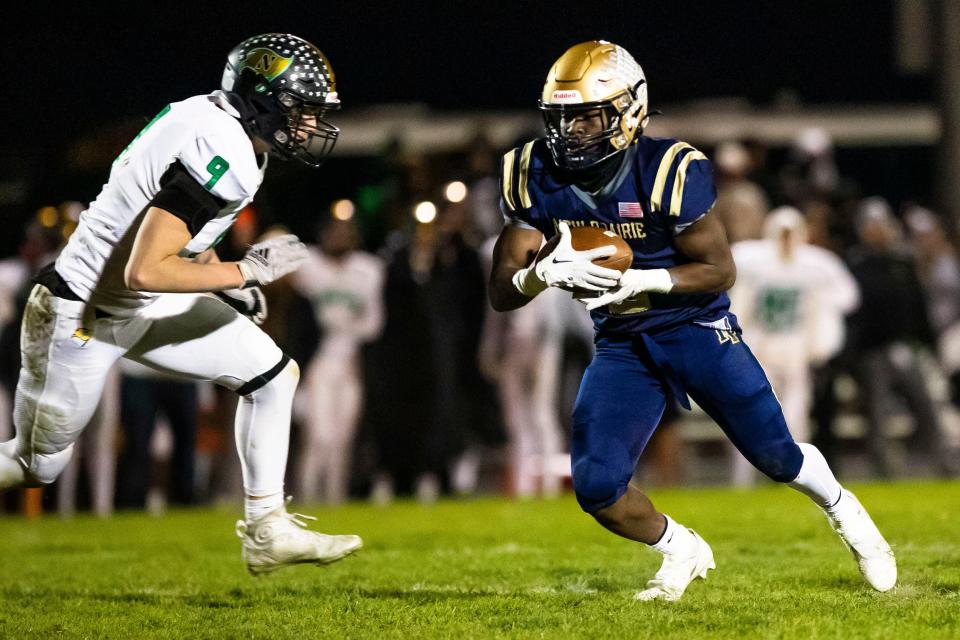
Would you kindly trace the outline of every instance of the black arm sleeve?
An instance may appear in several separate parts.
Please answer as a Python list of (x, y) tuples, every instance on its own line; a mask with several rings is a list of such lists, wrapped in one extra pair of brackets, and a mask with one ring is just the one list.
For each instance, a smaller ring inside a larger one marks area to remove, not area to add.
[(149, 205), (164, 209), (184, 221), (192, 235), (196, 235), (207, 222), (216, 216), (226, 203), (205, 189), (191, 176), (180, 162), (176, 160), (163, 175), (160, 180), (161, 188)]

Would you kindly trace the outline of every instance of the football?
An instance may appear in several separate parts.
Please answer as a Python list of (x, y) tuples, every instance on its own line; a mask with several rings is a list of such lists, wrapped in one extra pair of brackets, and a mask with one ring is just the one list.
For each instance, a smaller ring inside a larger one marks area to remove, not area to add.
[[(610, 231), (596, 227), (588, 226), (584, 227), (570, 227), (572, 248), (578, 251), (587, 250), (612, 244), (616, 249), (615, 253), (607, 257), (597, 258), (593, 262), (598, 265), (623, 272), (627, 271), (631, 267), (633, 259), (633, 251), (623, 238)], [(555, 234), (538, 252), (537, 261), (550, 254), (560, 241), (560, 234)]]

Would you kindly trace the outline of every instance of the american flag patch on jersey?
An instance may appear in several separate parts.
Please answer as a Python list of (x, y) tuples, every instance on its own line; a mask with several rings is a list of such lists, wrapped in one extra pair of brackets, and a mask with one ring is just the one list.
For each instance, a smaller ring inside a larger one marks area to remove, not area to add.
[(618, 208), (619, 216), (623, 218), (643, 218), (643, 210), (639, 202), (618, 202)]

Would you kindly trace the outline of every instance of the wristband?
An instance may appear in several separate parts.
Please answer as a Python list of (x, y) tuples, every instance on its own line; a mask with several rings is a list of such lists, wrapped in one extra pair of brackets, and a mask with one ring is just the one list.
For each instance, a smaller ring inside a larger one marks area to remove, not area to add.
[(641, 270), (642, 275), (643, 291), (658, 293), (668, 293), (674, 288), (674, 283), (667, 269)]
[(533, 298), (547, 288), (547, 283), (538, 277), (533, 268), (525, 268), (517, 271), (512, 278), (512, 282), (517, 291), (528, 298)]

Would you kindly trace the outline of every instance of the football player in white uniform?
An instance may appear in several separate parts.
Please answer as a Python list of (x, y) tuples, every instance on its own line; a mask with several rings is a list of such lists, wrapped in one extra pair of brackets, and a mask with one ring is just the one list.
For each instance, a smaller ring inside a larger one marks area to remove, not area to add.
[[(764, 224), (764, 240), (742, 240), (730, 246), (738, 274), (737, 282), (730, 291), (731, 305), (756, 356), (763, 366), (781, 403), (788, 427), (796, 440), (808, 442), (811, 434), (808, 424), (812, 392), (811, 366), (825, 362), (842, 348), (845, 336), (844, 318), (859, 306), (859, 287), (841, 259), (830, 251), (807, 243), (807, 225), (800, 211), (792, 207), (780, 207), (769, 213)], [(739, 486), (751, 484), (756, 475), (752, 466), (740, 454), (735, 454), (734, 481)]]
[(79, 226), (57, 261), (39, 272), (23, 317), (22, 366), (15, 398), (15, 439), (0, 444), (0, 488), (53, 483), (70, 459), (74, 443), (98, 405), (108, 369), (122, 356), (159, 370), (222, 384), (241, 396), (235, 419), (236, 443), (241, 460), (245, 494), (245, 518), (236, 524), (248, 570), (255, 575), (298, 562), (325, 564), (343, 557), (362, 546), (358, 536), (328, 536), (306, 529), (303, 520), (285, 510), (283, 484), (288, 448), (291, 405), (299, 374), (297, 367), (248, 316), (262, 316), (262, 297), (256, 289), (294, 270), (306, 256), (306, 247), (292, 234), (254, 244), (239, 262), (219, 262), (213, 249), (260, 186), (269, 154), (319, 166), (332, 149), (339, 131), (322, 117), (339, 106), (333, 71), (324, 53), (308, 42), (287, 34), (264, 34), (247, 39), (230, 52), (219, 91), (166, 105), (115, 160), (107, 184), (80, 219)]

